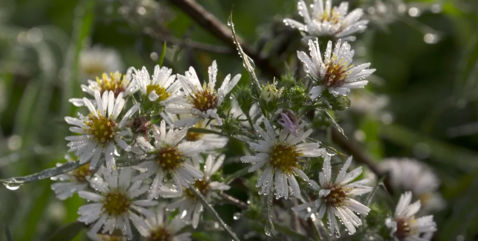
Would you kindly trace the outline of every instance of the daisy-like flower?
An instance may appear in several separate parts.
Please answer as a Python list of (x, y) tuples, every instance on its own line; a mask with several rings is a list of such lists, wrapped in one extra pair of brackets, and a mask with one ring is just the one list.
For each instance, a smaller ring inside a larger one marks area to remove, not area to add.
[(304, 158), (321, 156), (325, 158), (331, 158), (324, 149), (319, 148), (319, 143), (304, 143), (304, 141), (312, 132), (312, 130), (302, 131), (303, 127), (297, 130), (297, 135), (293, 135), (287, 130), (275, 130), (267, 119), (264, 119), (265, 130), (256, 124), (255, 128), (263, 139), (249, 142), (250, 148), (255, 152), (254, 155), (249, 155), (241, 157), (241, 161), (245, 163), (251, 163), (252, 165), (249, 169), (250, 173), (265, 166), (264, 171), (258, 181), (256, 187), (260, 188), (259, 194), (266, 195), (275, 194), (276, 198), (283, 198), (288, 199), (290, 195), (301, 199), (301, 194), (299, 186), (295, 176), (299, 176), (303, 180), (308, 182), (309, 178), (301, 169), (301, 164), (304, 160)]
[[(56, 182), (51, 185), (51, 188), (55, 193), (58, 199), (64, 200), (72, 196), (73, 194), (86, 189), (89, 186), (88, 182), (92, 173), (89, 167), (88, 163), (78, 167), (74, 170), (67, 173), (56, 176), (50, 179)], [(68, 155), (65, 155), (65, 159), (69, 162), (73, 162), (74, 161), (72, 157)], [(58, 167), (64, 164), (58, 163), (57, 166)]]
[(119, 54), (116, 50), (108, 48), (104, 48), (99, 46), (95, 46), (88, 49), (83, 50), (80, 55), (79, 61), (80, 71), (83, 75), (89, 78), (94, 78), (95, 76), (99, 76), (103, 73), (107, 73), (119, 71), (122, 71), (123, 66), (121, 58)]
[(190, 142), (185, 140), (187, 129), (180, 129), (166, 128), (166, 122), (162, 120), (158, 129), (153, 130), (154, 140), (154, 146), (152, 145), (143, 138), (137, 138), (141, 146), (148, 154), (147, 160), (138, 165), (138, 170), (145, 170), (142, 176), (148, 176), (155, 175), (151, 188), (150, 195), (151, 198), (158, 198), (162, 191), (167, 181), (171, 178), (175, 185), (172, 189), (177, 189), (181, 192), (183, 188), (187, 188), (197, 180), (202, 178), (202, 173), (192, 165), (195, 159), (199, 158), (199, 154), (205, 150), (201, 143)]
[(108, 168), (112, 168), (115, 164), (114, 154), (119, 150), (118, 146), (126, 151), (129, 147), (124, 138), (129, 133), (125, 126), (135, 112), (139, 109), (139, 105), (137, 104), (130, 108), (123, 116), (118, 123), (118, 119), (123, 109), (125, 101), (121, 92), (116, 98), (114, 92), (110, 91), (104, 92), (102, 96), (96, 90), (94, 104), (87, 98), (82, 98), (83, 105), (87, 107), (90, 113), (86, 116), (79, 114), (78, 118), (72, 117), (65, 117), (65, 121), (72, 126), (69, 130), (78, 135), (65, 137), (68, 142), (69, 152), (75, 152), (78, 157), (81, 164), (91, 161), (90, 168), (95, 168), (99, 160), (104, 158)]
[(129, 69), (125, 75), (119, 72), (111, 72), (108, 74), (104, 73), (99, 77), (97, 76), (95, 81), (93, 80), (88, 80), (88, 85), (81, 85), (82, 90), (87, 93), (93, 96), (96, 91), (100, 92), (102, 94), (107, 91), (112, 91), (117, 97), (121, 92), (125, 96), (131, 95), (135, 92), (136, 88), (135, 84), (131, 80), (132, 76), (132, 69)]
[(444, 204), (444, 199), (436, 192), (440, 184), (439, 178), (435, 175), (431, 169), (423, 163), (412, 159), (404, 158), (398, 159), (394, 158), (390, 158), (382, 161), (379, 165), (380, 170), (389, 174), (391, 185), (396, 189), (410, 191), (417, 197), (419, 198), (424, 209), (426, 211), (443, 208)]
[(362, 88), (368, 83), (367, 77), (371, 75), (376, 69), (369, 69), (370, 63), (361, 64), (356, 66), (353, 65), (353, 61), (354, 51), (348, 43), (340, 40), (338, 40), (333, 50), (332, 47), (332, 41), (328, 42), (325, 53), (323, 57), (320, 51), (318, 39), (308, 41), (310, 56), (302, 51), (297, 51), (298, 58), (303, 62), (305, 71), (313, 80), (317, 81), (319, 85), (312, 88), (309, 93), (310, 97), (314, 99), (321, 95), (321, 94), (324, 89), (328, 89), (333, 95), (347, 95), (351, 89)]
[(151, 76), (148, 71), (144, 66), (141, 70), (135, 70), (133, 76), (133, 80), (138, 86), (139, 90), (143, 96), (146, 96), (148, 100), (152, 102), (156, 102), (164, 106), (178, 98), (178, 92), (181, 86), (181, 85), (176, 79), (176, 75), (173, 75), (171, 69), (166, 67), (161, 67), (157, 64), (154, 68), (154, 72)]
[[(227, 190), (231, 187), (223, 183), (216, 181), (211, 181), (211, 176), (221, 168), (223, 162), (225, 157), (224, 155), (219, 156), (216, 161), (216, 156), (212, 154), (207, 156), (206, 162), (204, 167), (204, 171), (203, 178), (196, 180), (194, 184), (191, 188), (194, 188), (198, 191), (209, 201), (214, 198), (219, 198), (217, 192)], [(193, 228), (197, 228), (201, 215), (203, 211), (203, 206), (201, 202), (197, 197), (193, 191), (187, 189), (183, 192), (183, 196), (179, 199), (171, 203), (168, 207), (170, 209), (174, 209), (179, 208), (182, 218), (187, 220), (191, 220)]]
[(426, 241), (430, 240), (433, 234), (436, 230), (436, 224), (433, 220), (433, 215), (425, 216), (417, 218), (416, 219), (415, 214), (420, 210), (420, 201), (416, 201), (415, 203), (411, 204), (412, 196), (412, 192), (407, 192), (402, 194), (397, 205), (394, 216), (393, 218), (387, 218), (385, 223), (387, 227), (391, 229), (391, 234), (396, 241)]
[(182, 100), (177, 102), (166, 108), (166, 111), (175, 114), (183, 114), (182, 119), (175, 122), (175, 125), (182, 126), (191, 126), (203, 119), (215, 119), (220, 126), (222, 122), (217, 113), (217, 109), (222, 103), (227, 94), (233, 89), (240, 79), (241, 75), (237, 73), (233, 78), (229, 73), (224, 79), (219, 89), (215, 90), (218, 71), (216, 61), (214, 61), (208, 69), (209, 81), (202, 85), (193, 67), (190, 67), (188, 71), (185, 72), (185, 75), (178, 75), (178, 78), (182, 84), (186, 95)]
[(349, 40), (355, 40), (354, 34), (362, 31), (366, 29), (368, 21), (366, 20), (360, 20), (363, 14), (362, 9), (358, 8), (348, 13), (348, 2), (343, 2), (337, 7), (332, 7), (332, 0), (326, 0), (324, 5), (323, 0), (315, 0), (309, 11), (309, 9), (304, 1), (300, 0), (298, 3), (298, 14), (304, 18), (304, 24), (292, 19), (284, 19), (284, 23), (288, 26), (295, 28), (305, 33), (310, 36), (330, 36), (336, 38), (343, 38)]
[(171, 221), (164, 211), (163, 205), (160, 205), (157, 209), (155, 215), (151, 217), (144, 221), (142, 221), (145, 225), (141, 226), (145, 228), (138, 229), (138, 230), (142, 236), (146, 237), (147, 240), (152, 241), (191, 241), (191, 233), (187, 232), (180, 232), (186, 224), (176, 215)]
[(370, 210), (370, 208), (355, 200), (354, 197), (370, 192), (372, 187), (365, 185), (370, 181), (366, 179), (354, 181), (362, 172), (361, 166), (347, 173), (347, 170), (351, 164), (352, 158), (350, 157), (339, 172), (335, 180), (332, 180), (332, 170), (329, 158), (324, 160), (322, 172), (319, 173), (319, 184), (311, 182), (311, 188), (318, 192), (319, 199), (311, 202), (302, 204), (292, 208), (295, 211), (299, 213), (302, 217), (307, 218), (314, 216), (321, 221), (327, 214), (327, 220), (331, 234), (336, 233), (340, 236), (340, 229), (336, 217), (342, 222), (350, 235), (356, 232), (356, 228), (362, 225), (362, 221), (357, 214), (367, 215)]
[(98, 171), (99, 176), (91, 179), (90, 182), (91, 187), (96, 190), (95, 192), (85, 191), (80, 191), (79, 196), (91, 202), (80, 207), (78, 211), (80, 216), (78, 220), (86, 224), (91, 224), (89, 234), (105, 233), (110, 235), (119, 230), (125, 236), (129, 239), (132, 239), (132, 232), (130, 223), (130, 219), (134, 226), (139, 230), (146, 228), (142, 220), (146, 218), (154, 217), (154, 213), (147, 208), (157, 205), (155, 201), (140, 198), (148, 191), (149, 187), (142, 184), (143, 180), (133, 179), (134, 170), (128, 167), (117, 170), (102, 168)]

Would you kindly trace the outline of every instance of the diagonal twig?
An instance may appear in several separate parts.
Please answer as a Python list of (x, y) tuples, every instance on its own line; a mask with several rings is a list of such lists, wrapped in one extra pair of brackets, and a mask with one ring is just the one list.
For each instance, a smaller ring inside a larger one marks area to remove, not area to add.
[[(208, 31), (219, 39), (234, 48), (234, 39), (231, 32), (227, 26), (220, 21), (212, 14), (200, 5), (194, 0), (169, 0), (169, 1), (191, 17), (193, 19), (202, 27), (207, 31)], [(267, 58), (263, 58), (260, 54), (249, 45), (244, 42), (240, 37), (237, 37), (238, 42), (242, 47), (245, 53), (251, 57), (259, 68), (266, 74), (272, 76), (280, 76), (280, 72), (272, 66)]]

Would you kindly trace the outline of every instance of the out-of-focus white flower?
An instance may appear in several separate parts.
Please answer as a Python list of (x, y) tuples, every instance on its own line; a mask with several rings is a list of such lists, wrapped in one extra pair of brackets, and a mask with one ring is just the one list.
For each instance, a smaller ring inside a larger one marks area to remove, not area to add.
[[(206, 200), (210, 201), (214, 198), (219, 198), (217, 192), (227, 190), (231, 187), (223, 183), (216, 181), (211, 181), (211, 176), (220, 169), (224, 160), (225, 156), (223, 155), (219, 156), (216, 161), (216, 155), (212, 154), (207, 156), (204, 168), (203, 174), (203, 178), (195, 181), (194, 185), (190, 188), (195, 188), (199, 192), (206, 198)], [(191, 221), (193, 228), (197, 228), (201, 215), (203, 211), (203, 206), (201, 202), (197, 197), (193, 191), (186, 189), (183, 193), (182, 197), (168, 205), (168, 209), (179, 209), (179, 214), (183, 219)]]
[(411, 204), (412, 196), (412, 192), (407, 192), (402, 194), (397, 205), (393, 218), (387, 218), (385, 222), (387, 227), (391, 230), (391, 234), (396, 241), (426, 241), (431, 240), (433, 234), (436, 230), (436, 224), (433, 220), (433, 215), (424, 216), (422, 217), (416, 218), (415, 215), (420, 209), (420, 201), (416, 201), (415, 203)]
[[(50, 179), (56, 182), (51, 185), (51, 188), (55, 193), (58, 199), (64, 200), (70, 197), (75, 193), (87, 189), (89, 185), (88, 182), (92, 173), (89, 167), (89, 163), (88, 163), (78, 167), (74, 170), (67, 173), (56, 176)], [(69, 162), (74, 162), (73, 158), (69, 155), (65, 155), (65, 159)], [(56, 166), (58, 167), (64, 164), (59, 162)]]
[(180, 126), (191, 126), (203, 119), (215, 119), (219, 125), (222, 125), (222, 121), (217, 113), (217, 109), (222, 103), (227, 94), (232, 90), (239, 81), (242, 75), (236, 74), (233, 78), (229, 73), (224, 79), (220, 87), (216, 90), (217, 70), (218, 72), (216, 61), (214, 61), (208, 69), (209, 81), (201, 85), (201, 83), (193, 67), (190, 67), (188, 71), (185, 72), (185, 75), (178, 75), (178, 78), (182, 83), (186, 96), (174, 103), (166, 107), (166, 112), (177, 114), (181, 114), (181, 119), (175, 122), (175, 125)]
[(311, 181), (311, 187), (318, 192), (318, 199), (311, 202), (302, 204), (292, 208), (293, 210), (297, 212), (304, 218), (312, 218), (322, 220), (326, 214), (328, 223), (331, 234), (336, 233), (340, 236), (340, 227), (336, 219), (336, 216), (347, 230), (350, 235), (356, 232), (356, 228), (362, 225), (361, 219), (357, 214), (366, 216), (371, 209), (354, 199), (354, 197), (370, 192), (373, 188), (368, 186), (369, 180), (365, 179), (354, 181), (362, 172), (362, 168), (359, 167), (349, 172), (347, 170), (351, 164), (352, 158), (350, 157), (345, 163), (334, 181), (332, 179), (332, 169), (329, 158), (324, 160), (322, 172), (319, 173), (319, 185)]
[(198, 162), (199, 154), (207, 150), (200, 143), (187, 141), (185, 139), (187, 133), (187, 129), (175, 129), (170, 126), (167, 130), (165, 121), (161, 121), (159, 128), (153, 131), (154, 139), (154, 146), (152, 145), (143, 138), (137, 138), (141, 146), (149, 155), (144, 162), (138, 165), (138, 170), (144, 170), (143, 176), (155, 176), (151, 187), (150, 198), (158, 198), (171, 178), (175, 186), (170, 189), (181, 191), (185, 188), (187, 188), (197, 180), (202, 178), (202, 174), (198, 169), (194, 167), (193, 163)]
[(88, 115), (84, 116), (78, 112), (78, 118), (72, 117), (65, 117), (65, 121), (73, 127), (68, 128), (77, 135), (65, 137), (68, 142), (69, 152), (75, 152), (78, 157), (81, 164), (91, 161), (90, 168), (95, 168), (100, 160), (104, 158), (108, 168), (113, 168), (115, 164), (114, 154), (119, 152), (118, 146), (125, 150), (129, 149), (129, 145), (125, 142), (124, 137), (130, 133), (125, 126), (132, 116), (139, 108), (139, 104), (134, 105), (125, 113), (119, 122), (117, 121), (125, 105), (125, 100), (121, 92), (116, 98), (114, 92), (110, 91), (104, 92), (102, 96), (97, 90), (94, 95), (95, 99), (94, 104), (87, 98), (82, 98), (82, 105), (87, 107), (89, 111)]
[(99, 46), (95, 46), (89, 49), (85, 49), (80, 53), (79, 64), (80, 68), (80, 72), (88, 78), (93, 78), (100, 75), (104, 73), (109, 73), (118, 71), (122, 71), (123, 67), (122, 61), (120, 55), (116, 50), (109, 48), (104, 48)]
[(132, 94), (136, 91), (136, 85), (131, 80), (132, 77), (131, 74), (132, 69), (129, 69), (126, 76), (119, 72), (102, 73), (100, 77), (96, 76), (95, 80), (88, 80), (88, 85), (81, 85), (82, 90), (87, 93), (93, 96), (96, 91), (100, 92), (101, 95), (105, 92), (110, 91), (114, 92), (115, 96), (119, 96), (119, 93), (123, 93), (123, 96), (128, 96)]
[(368, 21), (366, 20), (360, 20), (363, 14), (362, 9), (358, 8), (348, 13), (348, 2), (343, 2), (337, 7), (332, 7), (332, 0), (326, 0), (324, 5), (323, 0), (315, 0), (309, 9), (303, 0), (298, 0), (298, 14), (304, 18), (304, 24), (292, 19), (284, 19), (284, 23), (288, 26), (295, 28), (309, 36), (330, 36), (336, 38), (343, 38), (349, 40), (355, 40), (354, 34), (362, 31), (366, 29)]
[(154, 217), (154, 213), (147, 208), (158, 205), (155, 201), (144, 199), (140, 197), (147, 192), (149, 187), (142, 184), (142, 180), (133, 177), (135, 171), (129, 167), (117, 170), (102, 168), (98, 171), (99, 176), (90, 179), (90, 185), (96, 192), (84, 191), (80, 191), (79, 196), (89, 201), (89, 203), (80, 207), (78, 211), (79, 216), (78, 220), (86, 224), (92, 224), (89, 233), (93, 235), (100, 233), (113, 234), (114, 230), (118, 230), (129, 239), (132, 239), (133, 235), (130, 224), (130, 219), (137, 230), (143, 230), (147, 228), (144, 222), (144, 218), (150, 218)]
[(331, 158), (324, 148), (319, 148), (319, 143), (306, 143), (305, 139), (314, 131), (310, 129), (304, 132), (302, 127), (298, 130), (297, 135), (293, 135), (287, 130), (275, 130), (266, 118), (263, 122), (265, 130), (257, 124), (255, 128), (263, 139), (252, 141), (248, 143), (250, 147), (255, 153), (241, 157), (241, 161), (245, 163), (251, 163), (252, 165), (249, 169), (250, 173), (265, 166), (265, 169), (255, 186), (260, 188), (259, 194), (268, 195), (275, 194), (276, 198), (282, 197), (288, 199), (290, 195), (301, 199), (301, 194), (299, 186), (295, 176), (299, 176), (303, 180), (308, 182), (309, 178), (301, 169), (301, 163), (305, 158), (321, 156), (325, 158)]
[(419, 198), (425, 211), (440, 209), (444, 206), (445, 202), (441, 196), (436, 192), (440, 184), (439, 179), (428, 166), (416, 160), (405, 158), (390, 158), (382, 161), (379, 165), (380, 170), (389, 174), (391, 184), (394, 188), (406, 191), (411, 191), (415, 196)]
[(141, 225), (141, 229), (138, 229), (139, 233), (143, 236), (152, 241), (191, 241), (191, 233), (187, 232), (180, 232), (186, 224), (176, 215), (171, 221), (164, 211), (163, 205), (160, 205), (156, 210), (156, 214), (144, 221), (140, 220), (145, 224)]
[(332, 41), (329, 41), (324, 55), (322, 56), (319, 45), (318, 39), (308, 41), (310, 56), (302, 51), (298, 51), (297, 55), (301, 62), (303, 62), (305, 72), (315, 81), (319, 84), (310, 89), (309, 96), (314, 99), (321, 95), (321, 94), (324, 89), (328, 89), (333, 95), (347, 95), (351, 89), (362, 88), (368, 83), (367, 79), (376, 69), (369, 69), (371, 63), (367, 63), (354, 66), (353, 61), (354, 51), (348, 43), (340, 40), (338, 40), (334, 48), (332, 50)]
[(371, 114), (375, 115), (381, 113), (386, 106), (387, 106), (389, 102), (389, 98), (385, 95), (376, 95), (365, 90), (363, 91), (358, 91), (354, 92), (349, 96), (351, 104), (350, 109), (357, 112), (365, 114)]

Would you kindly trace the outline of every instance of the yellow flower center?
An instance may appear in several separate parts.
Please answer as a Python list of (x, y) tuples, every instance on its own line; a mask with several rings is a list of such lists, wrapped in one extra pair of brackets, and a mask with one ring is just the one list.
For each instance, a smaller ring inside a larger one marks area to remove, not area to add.
[(146, 87), (147, 95), (148, 95), (153, 91), (155, 91), (156, 95), (158, 95), (158, 99), (155, 101), (163, 101), (167, 99), (170, 95), (170, 93), (166, 91), (166, 89), (162, 87), (161, 86), (156, 84), (151, 84), (153, 85), (149, 85)]
[(273, 167), (278, 169), (287, 174), (293, 173), (293, 168), (299, 167), (299, 158), (302, 154), (296, 150), (295, 146), (291, 146), (282, 144), (276, 144), (271, 148), (270, 155), (270, 163)]
[(166, 172), (171, 171), (176, 169), (182, 165), (183, 159), (182, 155), (176, 147), (165, 147), (161, 149), (160, 149), (157, 156), (157, 161), (161, 168)]
[(153, 241), (170, 241), (172, 237), (170, 233), (162, 226), (161, 226), (159, 227), (158, 227), (154, 230), (151, 231), (149, 236), (148, 240)]
[(207, 111), (207, 110), (216, 108), (218, 103), (218, 97), (216, 93), (212, 90), (206, 88), (206, 89), (193, 93), (191, 97), (191, 101), (195, 108), (201, 111)]
[(330, 12), (324, 11), (322, 15), (318, 15), (316, 19), (320, 22), (329, 22), (335, 24), (339, 24), (342, 19), (341, 15), (338, 12), (334, 6)]
[(108, 143), (114, 138), (115, 134), (116, 124), (114, 121), (107, 118), (99, 114), (96, 116), (92, 114), (88, 115), (89, 120), (84, 123), (88, 126), (88, 133), (94, 137), (95, 141), (104, 145), (104, 144)]
[(115, 96), (116, 96), (120, 93), (125, 91), (126, 77), (126, 76), (118, 72), (114, 72), (116, 73), (110, 73), (109, 76), (105, 73), (102, 74), (101, 78), (97, 77), (96, 76), (96, 81), (100, 88), (100, 90), (101, 94), (106, 91), (110, 91), (114, 92)]
[(88, 163), (79, 167), (72, 172), (72, 175), (78, 182), (83, 183), (87, 182), (86, 178), (90, 175), (92, 174), (92, 170), (90, 170), (90, 166), (89, 163)]
[(343, 85), (348, 74), (349, 69), (353, 67), (353, 65), (350, 65), (346, 64), (344, 60), (342, 60), (338, 62), (332, 61), (326, 64), (326, 71), (325, 75), (323, 79), (323, 82), (326, 87), (339, 87)]
[(326, 204), (332, 206), (336, 207), (341, 206), (343, 205), (347, 197), (346, 190), (344, 190), (344, 188), (340, 186), (333, 186), (329, 189), (331, 190), (329, 194), (323, 198)]
[(131, 201), (127, 195), (123, 192), (119, 191), (113, 191), (106, 194), (104, 199), (103, 202), (103, 209), (108, 215), (113, 216), (119, 216), (123, 214), (129, 210), (131, 203)]
[[(200, 193), (204, 195), (208, 192), (209, 188), (209, 181), (205, 179), (201, 179), (203, 180), (196, 180), (193, 186), (193, 188), (196, 188)], [(195, 199), (196, 197), (195, 193), (189, 188), (185, 190), (185, 194), (190, 198)]]

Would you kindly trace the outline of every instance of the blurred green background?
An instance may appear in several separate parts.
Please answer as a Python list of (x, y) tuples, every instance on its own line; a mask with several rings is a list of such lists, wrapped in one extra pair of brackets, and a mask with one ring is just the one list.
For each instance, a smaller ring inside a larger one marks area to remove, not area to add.
[[(377, 70), (367, 88), (368, 92), (354, 94), (352, 102), (361, 100), (361, 105), (341, 114), (339, 119), (347, 133), (377, 162), (386, 157), (414, 157), (430, 165), (441, 179), (440, 191), (447, 202), (447, 207), (434, 215), (439, 227), (433, 240), (478, 240), (478, 102), (478, 1), (472, 0), (439, 1), (351, 0), (350, 5), (363, 7), (370, 22), (369, 27), (353, 44), (359, 60), (371, 62)], [(27, 175), (55, 165), (62, 160), (66, 148), (64, 138), (68, 132), (63, 117), (74, 112), (67, 98), (81, 95), (80, 84), (86, 81), (79, 65), (80, 51), (91, 46), (117, 49), (125, 66), (154, 66), (163, 50), (163, 42), (167, 41), (165, 65), (171, 67), (178, 73), (182, 73), (192, 64), (202, 75), (213, 59), (217, 59), (222, 73), (243, 72), (241, 61), (232, 49), (199, 26), (193, 20), (167, 1), (134, 0), (128, 1), (90, 0), (1, 0), (0, 5), (0, 178)], [(270, 61), (275, 68), (285, 71), (297, 72), (301, 67), (295, 57), (296, 49), (305, 49), (297, 32), (284, 27), (281, 21), (284, 17), (296, 16), (296, 0), (200, 0), (199, 3), (225, 23), (232, 10), (237, 33)], [(6, 240), (9, 235), (14, 241), (48, 240), (56, 231), (77, 220), (76, 210), (82, 202), (77, 196), (64, 202), (57, 200), (50, 188), (50, 181), (45, 180), (23, 186), (14, 192), (0, 187), (0, 240)], [(205, 44), (215, 52), (177, 45), (185, 41)], [(270, 76), (260, 75), (262, 80), (271, 80)], [(76, 229), (76, 225), (70, 225), (71, 231)], [(199, 235), (198, 240), (207, 240)]]

